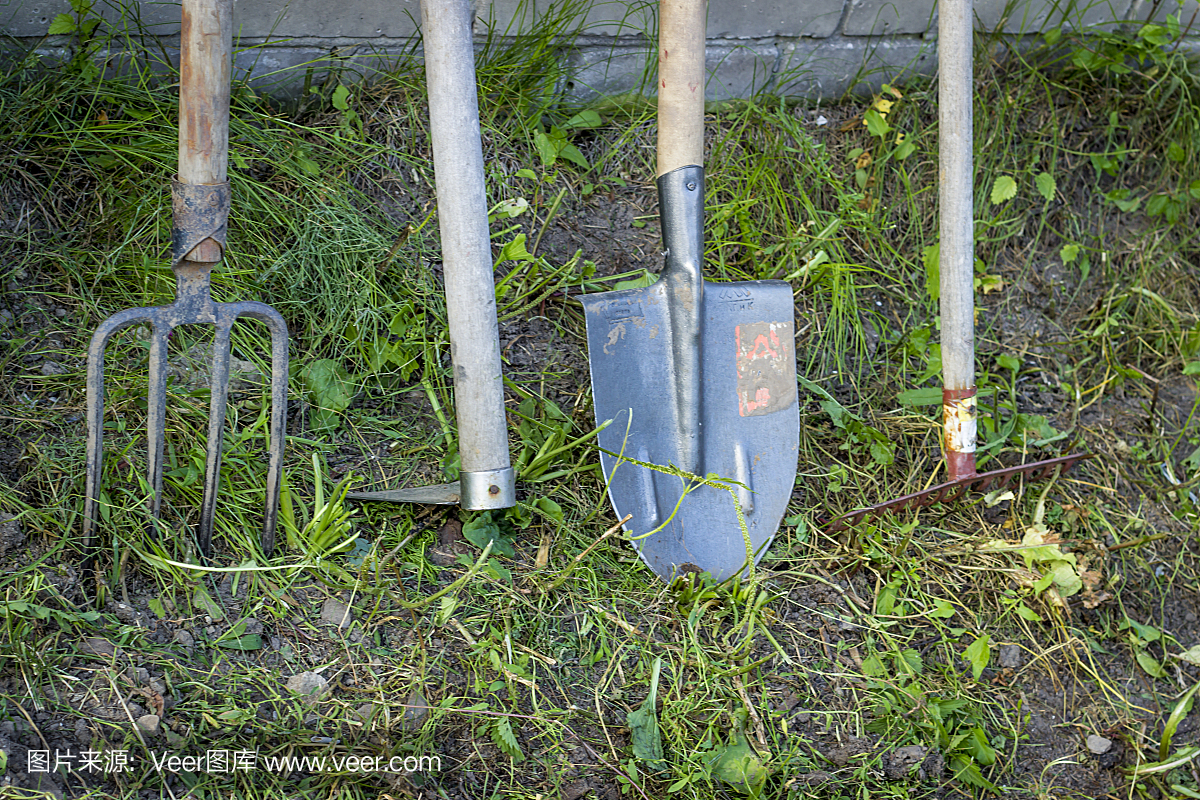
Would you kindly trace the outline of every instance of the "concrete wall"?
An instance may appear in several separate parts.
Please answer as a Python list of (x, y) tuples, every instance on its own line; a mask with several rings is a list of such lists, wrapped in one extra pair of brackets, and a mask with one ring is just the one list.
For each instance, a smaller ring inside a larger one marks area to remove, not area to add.
[[(742, 97), (764, 90), (814, 99), (837, 97), (866, 75), (868, 86), (898, 78), (905, 70), (928, 74), (936, 67), (937, 14), (935, 0), (710, 0), (708, 23), (709, 100)], [(418, 46), (419, 0), (234, 0), (239, 66), (260, 82), (283, 88), (301, 82), (310, 64), (319, 70), (331, 64), (369, 74), (372, 69), (385, 68), (390, 58)], [(656, 0), (585, 0), (578, 18), (579, 32), (561, 52), (570, 76), (567, 90), (579, 100), (641, 89), (653, 49)], [(1057, 26), (1080, 27), (1129, 24), (1178, 12), (1185, 27), (1200, 10), (1198, 0), (1021, 0), (975, 0), (977, 28), (1031, 35)], [(44, 35), (56, 14), (71, 12), (69, 0), (0, 0), (0, 27), (13, 47), (36, 48), (51, 57), (62, 56), (71, 39)], [(476, 31), (481, 39), (488, 31), (515, 36), (561, 11), (565, 0), (476, 0)], [(179, 29), (179, 3), (153, 0), (97, 0), (97, 10), (114, 26), (129, 25), (134, 17), (169, 49)]]

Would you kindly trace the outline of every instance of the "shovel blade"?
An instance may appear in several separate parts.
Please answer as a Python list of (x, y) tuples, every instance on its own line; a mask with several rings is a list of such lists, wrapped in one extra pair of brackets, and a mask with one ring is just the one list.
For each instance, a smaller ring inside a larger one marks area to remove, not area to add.
[[(619, 517), (633, 514), (626, 526), (642, 559), (663, 581), (688, 571), (707, 571), (720, 580), (748, 571), (764, 553), (779, 525), (793, 489), (798, 457), (799, 424), (794, 344), (794, 310), (791, 287), (781, 280), (702, 284), (701, 334), (695, 342), (672, 342), (668, 291), (661, 281), (648, 287), (583, 296), (596, 421), (614, 420), (598, 437), (610, 501)], [(677, 372), (680, 348), (700, 347), (700, 399), (698, 445), (679, 433), (685, 410), (677, 408), (670, 388)], [(697, 476), (715, 475), (728, 483), (732, 491), (707, 485), (690, 486), (687, 478), (640, 466), (618, 457), (665, 467), (687, 463), (689, 448), (698, 454)], [(740, 505), (745, 525), (744, 533), (737, 512)]]

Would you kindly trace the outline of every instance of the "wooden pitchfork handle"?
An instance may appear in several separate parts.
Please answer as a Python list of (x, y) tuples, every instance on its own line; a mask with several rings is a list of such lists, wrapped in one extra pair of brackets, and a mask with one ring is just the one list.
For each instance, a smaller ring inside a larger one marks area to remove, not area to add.
[[(195, 204), (202, 211), (216, 212), (216, 224), (206, 227), (176, 213), (176, 229), (193, 231), (193, 239), (176, 247), (183, 252), (172, 259), (213, 264), (221, 260), (224, 247), (225, 219), (228, 213), (228, 179), (227, 175), (232, 43), (232, 0), (184, 0), (182, 7), (179, 117), (179, 150), (177, 183), (183, 185), (174, 192), (178, 209), (180, 192), (203, 197)], [(223, 210), (213, 205), (219, 201), (219, 190), (211, 191), (205, 198), (205, 190), (187, 187), (225, 187)]]

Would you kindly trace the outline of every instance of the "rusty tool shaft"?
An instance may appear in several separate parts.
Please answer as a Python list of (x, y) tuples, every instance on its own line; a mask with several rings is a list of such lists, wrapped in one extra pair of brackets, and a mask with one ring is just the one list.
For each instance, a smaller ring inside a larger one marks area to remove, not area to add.
[(943, 387), (944, 444), (948, 476), (952, 481), (975, 475), (976, 421), (974, 302), (973, 181), (973, 135), (972, 0), (944, 0), (939, 4), (938, 77), (939, 144), (939, 203), (940, 223), (939, 268)]

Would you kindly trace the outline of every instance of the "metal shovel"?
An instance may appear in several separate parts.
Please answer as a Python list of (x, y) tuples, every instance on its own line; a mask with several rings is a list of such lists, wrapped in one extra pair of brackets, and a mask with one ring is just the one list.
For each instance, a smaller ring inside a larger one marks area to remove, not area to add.
[(108, 340), (119, 330), (138, 324), (151, 328), (147, 424), (148, 473), (152, 491), (150, 514), (157, 519), (161, 505), (165, 424), (168, 336), (180, 325), (206, 324), (216, 326), (212, 350), (210, 407), (204, 492), (197, 536), (201, 553), (209, 554), (220, 468), (223, 430), (227, 403), (232, 326), (240, 316), (264, 321), (272, 336), (271, 398), (272, 407), (262, 548), (268, 554), (274, 543), (283, 457), (288, 365), (288, 332), (284, 320), (274, 309), (260, 302), (215, 302), (210, 295), (210, 274), (223, 257), (231, 195), (227, 169), (232, 40), (232, 0), (184, 0), (182, 7), (178, 177), (173, 182), (172, 268), (177, 280), (176, 300), (169, 306), (123, 310), (105, 320), (94, 333), (88, 352), (87, 383), (88, 454), (83, 529), (90, 565), (97, 546), (99, 499), (102, 471), (104, 353)]
[[(665, 581), (686, 571), (709, 571), (718, 581), (749, 570), (763, 554), (778, 526), (792, 492), (797, 465), (799, 433), (792, 288), (784, 281), (706, 282), (702, 278), (704, 199), (703, 140), (706, 0), (664, 0), (660, 3), (658, 185), (666, 263), (657, 282), (647, 287), (583, 296), (596, 421), (614, 420), (599, 434), (601, 462), (617, 517), (633, 514), (626, 526), (642, 559)], [(711, 475), (723, 480), (730, 490), (696, 479)]]
[(421, 7), (424, 50), (450, 340), (461, 469), (459, 480), (448, 484), (386, 491), (347, 493), (349, 500), (458, 505), (468, 509), (502, 509), (515, 505), (514, 473), (510, 465), (496, 307), (472, 40), (472, 5), (470, 0), (423, 0)]
[(975, 341), (974, 320), (973, 161), (973, 59), (972, 0), (941, 0), (939, 7), (939, 99), (939, 201), (940, 223), (939, 270), (943, 379), (943, 436), (948, 482), (840, 516), (826, 526), (826, 531), (839, 531), (881, 514), (957, 500), (969, 492), (1001, 489), (1017, 477), (1045, 478), (1057, 468), (1065, 469), (1092, 455), (1074, 454), (985, 473), (977, 473), (975, 456), (977, 427), (976, 387), (974, 380)]

